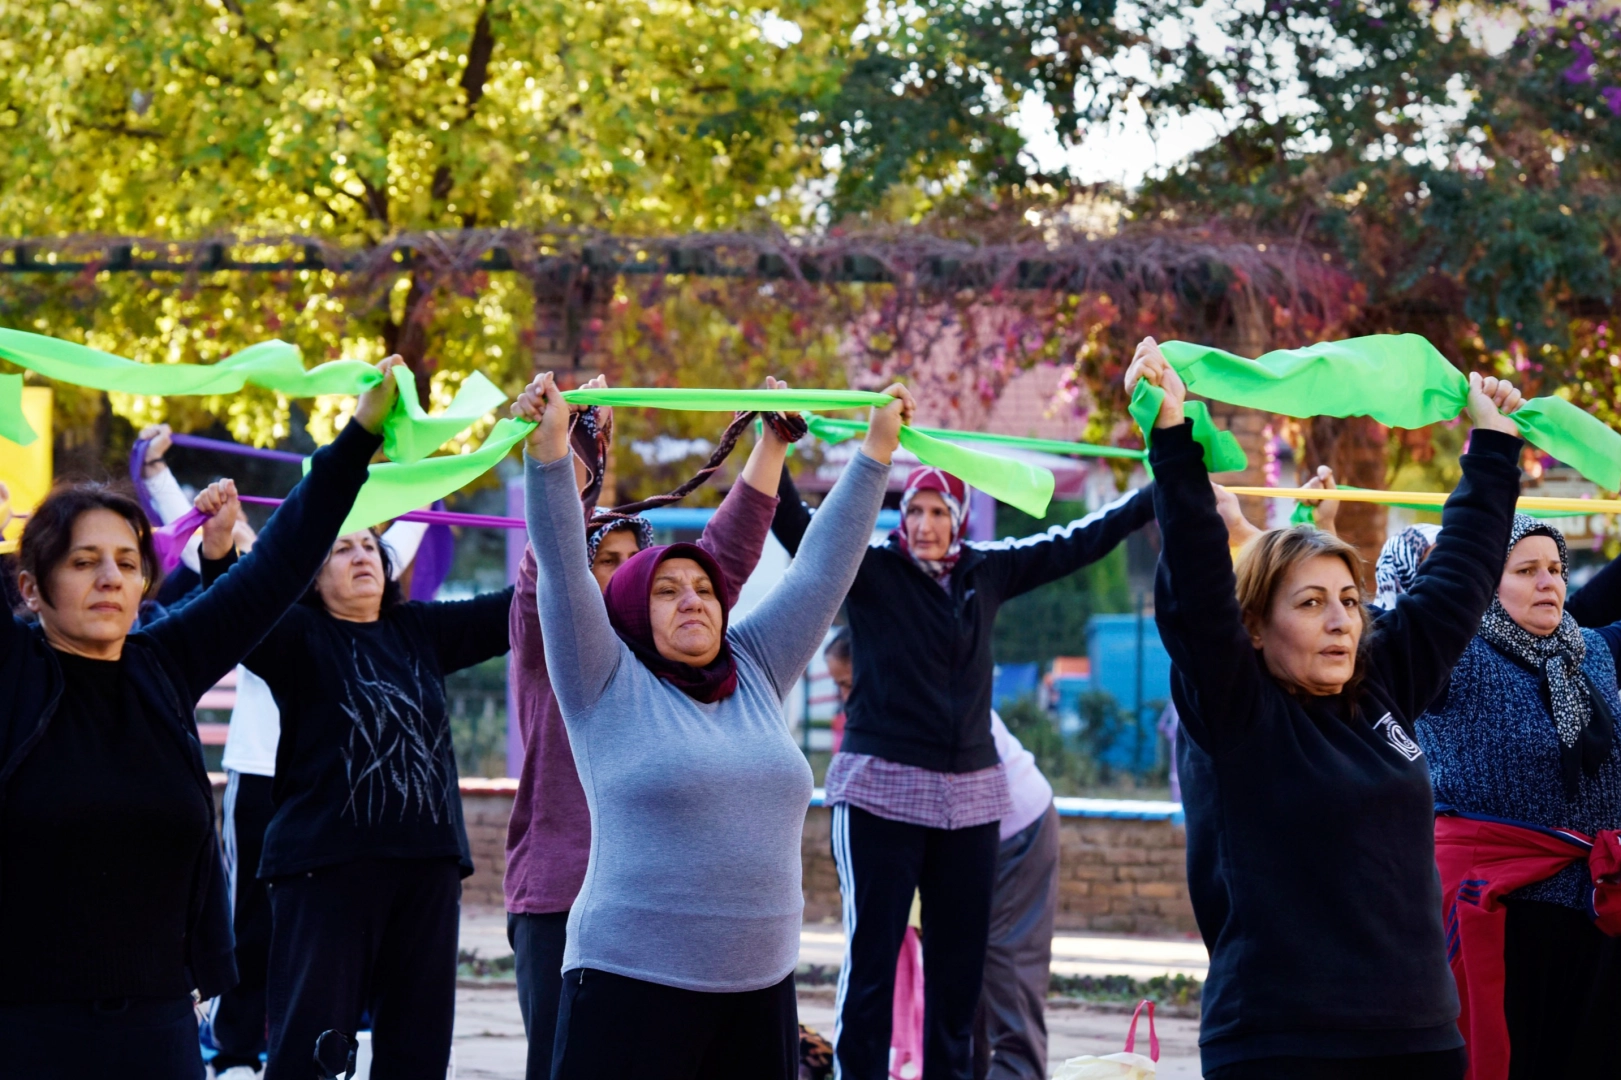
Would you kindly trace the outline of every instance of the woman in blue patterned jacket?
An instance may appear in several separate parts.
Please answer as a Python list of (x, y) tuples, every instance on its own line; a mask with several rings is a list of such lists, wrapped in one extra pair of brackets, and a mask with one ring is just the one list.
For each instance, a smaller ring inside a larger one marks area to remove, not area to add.
[[(1588, 630), (1566, 605), (1568, 554), (1562, 533), (1544, 522), (1516, 514), (1496, 597), (1441, 696), (1417, 723), (1415, 735), (1428, 758), (1439, 813), (1438, 836), (1444, 879), (1448, 873), (1447, 833), (1470, 829), (1465, 867), (1490, 843), (1477, 822), (1501, 837), (1528, 839), (1524, 854), (1498, 846), (1492, 874), (1471, 871), (1445, 900), (1455, 970), (1466, 990), (1464, 1026), (1469, 1037), (1474, 1076), (1522, 1078), (1615, 1075), (1621, 1063), (1621, 1047), (1612, 1034), (1621, 1023), (1621, 958), (1617, 942), (1598, 929), (1589, 911), (1595, 889), (1586, 857), (1577, 857), (1549, 877), (1537, 851), (1539, 834), (1558, 848), (1560, 835), (1572, 831), (1589, 837), (1621, 827), (1621, 752), (1613, 727), (1621, 712), (1616, 659), (1621, 656), (1621, 623)], [(1502, 1018), (1495, 1018), (1496, 993), (1482, 994), (1474, 970), (1498, 970), (1494, 957), (1469, 956), (1480, 940), (1458, 933), (1457, 900), (1461, 895), (1476, 918), (1478, 890), (1494, 875), (1502, 893)], [(1480, 1012), (1489, 1007), (1498, 1030), (1505, 1024), (1511, 1062), (1499, 1061), (1501, 1046), (1482, 1037)]]

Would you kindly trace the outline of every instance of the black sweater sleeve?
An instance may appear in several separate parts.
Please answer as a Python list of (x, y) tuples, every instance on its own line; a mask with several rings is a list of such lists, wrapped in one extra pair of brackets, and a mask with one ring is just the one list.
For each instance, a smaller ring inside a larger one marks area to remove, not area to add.
[(1375, 622), (1369, 646), (1369, 674), (1381, 679), (1408, 721), (1418, 718), (1447, 685), (1451, 671), (1478, 630), (1481, 619), (1492, 601), (1502, 568), (1520, 483), (1519, 457), (1523, 443), (1517, 436), (1478, 428), (1470, 436), (1469, 452), (1461, 457), (1462, 479), (1442, 509), (1442, 530), (1430, 555), (1422, 563), (1411, 591), (1399, 597), (1394, 607)]
[(771, 525), (772, 533), (791, 556), (796, 555), (800, 544), (811, 520), (811, 512), (801, 499), (788, 468), (783, 465), (778, 490), (778, 502)]
[(1155, 517), (1154, 496), (1150, 486), (1127, 494), (1075, 521), (1020, 540), (974, 544), (1001, 573), (1003, 598), (1012, 598), (1063, 577), (1104, 557), (1131, 533)]
[(1180, 718), (1192, 739), (1210, 754), (1243, 738), (1254, 723), (1261, 680), (1266, 677), (1241, 619), (1226, 526), (1220, 517), (1200, 446), (1193, 438), (1191, 421), (1180, 427), (1156, 430), (1149, 455), (1155, 478), (1151, 495), (1161, 531), (1162, 547), (1155, 580), (1155, 618), (1185, 699)]
[(1621, 557), (1609, 563), (1567, 600), (1566, 609), (1580, 626), (1588, 628), (1600, 628), (1621, 620)]
[(252, 650), (292, 605), (297, 602), (322, 565), (341, 526), (367, 476), (368, 462), (383, 440), (352, 420), (335, 441), (313, 454), (310, 471), (270, 518), (249, 555), (178, 613), (154, 624), (148, 634), (172, 656), (185, 678), (187, 690), (195, 701)]
[(437, 602), (421, 605), (419, 613), (424, 630), (433, 644), (441, 670), (445, 674), (471, 666), (508, 652), (510, 648), (510, 613), (515, 587), (509, 586), (501, 591), (482, 594), (469, 600)]

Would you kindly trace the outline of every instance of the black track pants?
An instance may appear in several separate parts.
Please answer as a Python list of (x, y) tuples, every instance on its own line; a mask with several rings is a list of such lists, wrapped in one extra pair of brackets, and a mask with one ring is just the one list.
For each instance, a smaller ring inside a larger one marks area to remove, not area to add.
[(840, 881), (847, 948), (836, 999), (835, 1076), (845, 1080), (883, 1080), (887, 1079), (896, 965), (914, 892), (921, 892), (925, 1011), (924, 1080), (972, 1080), (972, 1030), (984, 972), (999, 835), (997, 822), (956, 830), (935, 829), (888, 820), (845, 803), (833, 807), (832, 840)]
[(270, 886), (273, 927), (267, 994), (270, 1050), (265, 1080), (310, 1080), (316, 1038), (328, 1028), (354, 1036), (364, 1010), (371, 1014), (373, 1041), (372, 1080), (443, 1080), (448, 1067), (454, 1014), (461, 871), (455, 859), (359, 861), (273, 880)]
[(562, 987), (562, 964), (568, 916), (567, 911), (538, 914), (508, 913), (508, 941), (514, 952), (518, 997), (527, 1039), (526, 1080), (549, 1080)]
[(797, 1000), (793, 974), (771, 987), (747, 992), (711, 993), (675, 988), (590, 969), (576, 969), (564, 973), (551, 1080), (798, 1080)]
[(213, 1039), (220, 1052), (213, 1062), (216, 1073), (241, 1064), (259, 1069), (261, 1055), (266, 1049), (266, 1017), (265, 994), (271, 932), (271, 914), (267, 885), (256, 876), (266, 830), (273, 812), (273, 778), (230, 771), (224, 799), (222, 837), (231, 890), (238, 984), (215, 1000), (210, 1016)]

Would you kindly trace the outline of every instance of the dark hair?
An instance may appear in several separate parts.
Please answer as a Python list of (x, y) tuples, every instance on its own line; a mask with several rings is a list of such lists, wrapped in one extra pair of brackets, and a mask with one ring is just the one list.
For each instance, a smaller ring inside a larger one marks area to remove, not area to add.
[[(386, 611), (404, 601), (403, 591), (398, 581), (394, 579), (392, 558), (389, 546), (383, 539), (378, 529), (374, 526), (367, 530), (377, 541), (384, 581), (381, 605), (381, 610)], [(312, 579), (300, 602), (323, 612), (327, 610), (315, 584), (319, 576), (319, 570), (315, 579)], [(331, 556), (329, 545), (328, 562)], [(322, 570), (327, 564), (323, 561)]]
[(836, 628), (833, 634), (824, 647), (824, 658), (849, 662), (852, 653), (851, 636), (848, 626), (841, 626)]
[(134, 499), (102, 483), (87, 482), (58, 486), (30, 513), (20, 541), (17, 571), (32, 573), (44, 602), (52, 604), (49, 582), (51, 574), (66, 558), (72, 546), (74, 528), (81, 515), (96, 510), (107, 510), (121, 517), (134, 530), (144, 579), (142, 598), (148, 600), (155, 592), (162, 576), (152, 537), (151, 523)]

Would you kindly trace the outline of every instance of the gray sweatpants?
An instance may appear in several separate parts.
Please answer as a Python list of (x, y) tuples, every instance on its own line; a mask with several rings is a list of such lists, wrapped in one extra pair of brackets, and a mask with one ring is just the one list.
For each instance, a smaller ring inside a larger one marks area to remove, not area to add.
[(1059, 821), (1056, 808), (1050, 805), (1044, 815), (1029, 827), (1000, 844), (993, 890), (988, 950), (975, 1028), (975, 1080), (1043, 1080), (1047, 1075), (1047, 1039), (1044, 1010), (1048, 989), (1054, 922), (1058, 891)]

